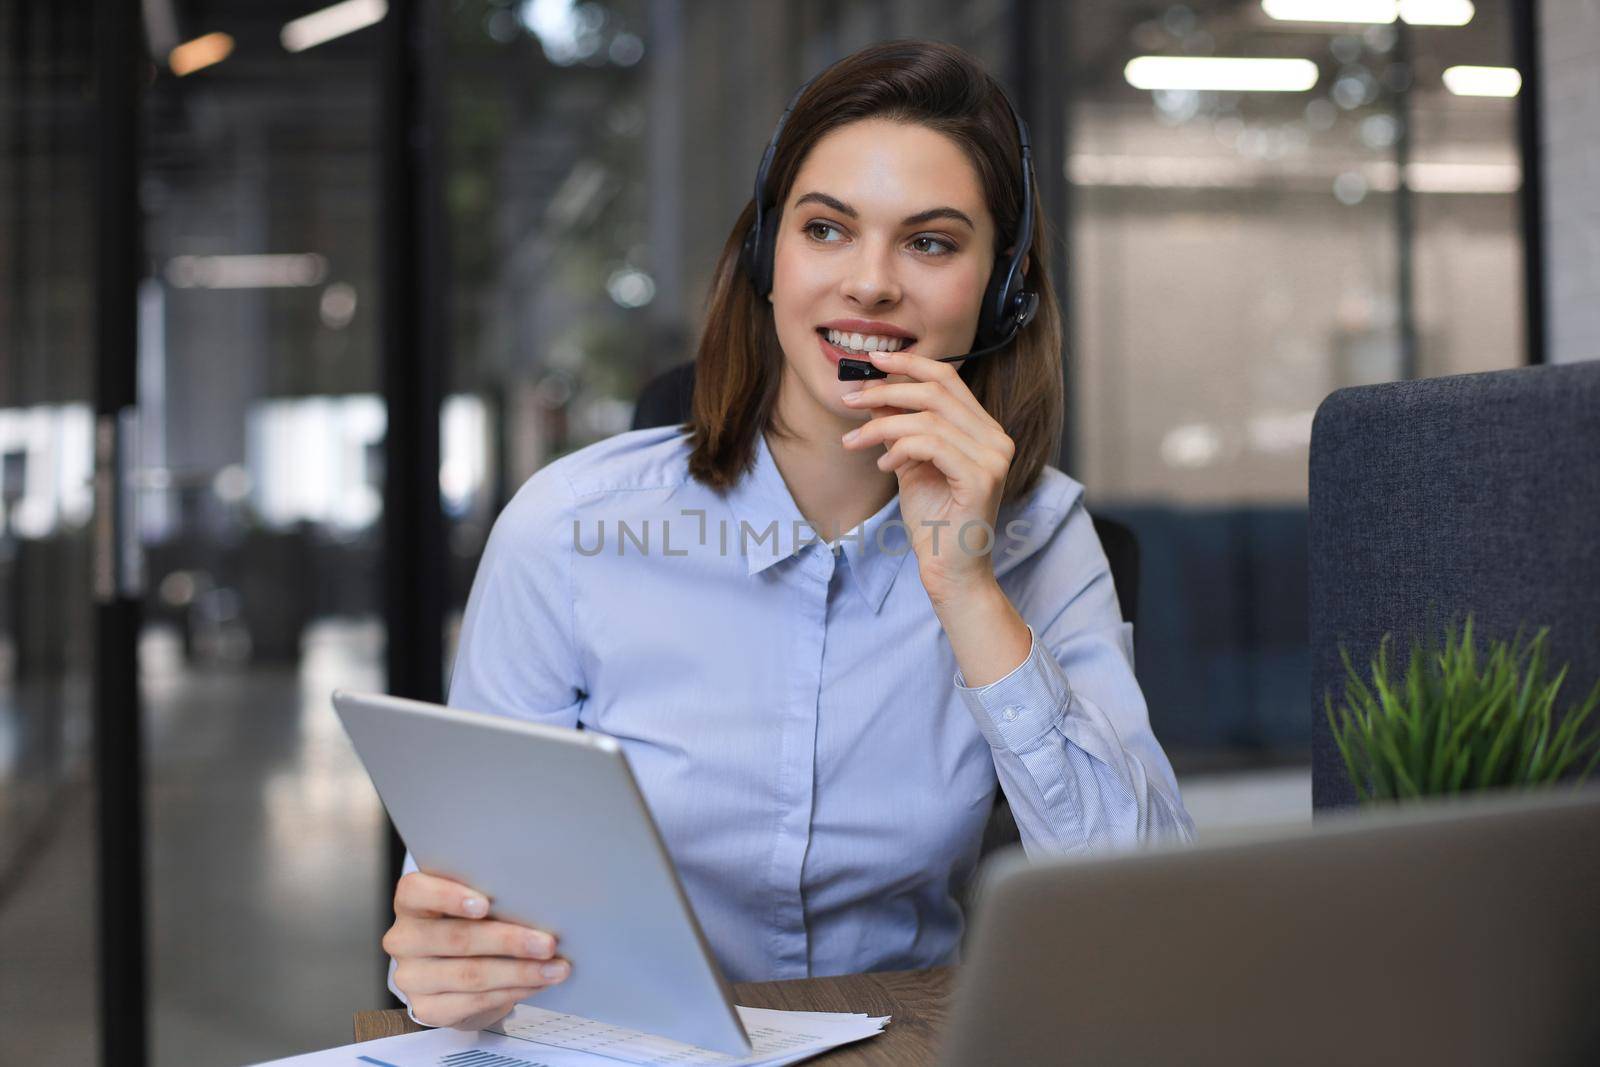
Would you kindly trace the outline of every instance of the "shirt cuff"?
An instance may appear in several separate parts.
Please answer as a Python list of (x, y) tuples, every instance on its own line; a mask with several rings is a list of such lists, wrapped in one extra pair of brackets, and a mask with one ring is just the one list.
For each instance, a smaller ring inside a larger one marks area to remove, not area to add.
[(1020, 753), (1029, 750), (1065, 717), (1073, 693), (1060, 667), (1038, 640), (1030, 624), (1030, 653), (1025, 661), (1001, 679), (982, 687), (968, 687), (960, 670), (955, 673), (954, 685), (991, 747)]

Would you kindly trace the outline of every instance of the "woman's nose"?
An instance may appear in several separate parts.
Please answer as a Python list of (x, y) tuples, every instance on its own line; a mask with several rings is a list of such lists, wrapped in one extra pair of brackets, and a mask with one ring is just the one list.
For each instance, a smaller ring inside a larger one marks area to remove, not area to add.
[(863, 242), (857, 255), (851, 257), (842, 286), (843, 295), (866, 307), (899, 300), (900, 296), (900, 285), (897, 277), (892, 248), (886, 244), (876, 245), (870, 242)]

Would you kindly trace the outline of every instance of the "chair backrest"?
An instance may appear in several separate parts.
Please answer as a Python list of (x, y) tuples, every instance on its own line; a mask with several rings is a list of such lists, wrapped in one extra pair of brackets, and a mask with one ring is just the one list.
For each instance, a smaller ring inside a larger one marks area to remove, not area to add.
[[(651, 427), (672, 425), (685, 422), (690, 418), (694, 379), (694, 363), (688, 362), (673, 367), (655, 377), (644, 386), (639, 395), (631, 428), (635, 430)], [(1114, 520), (1093, 516), (1093, 522), (1106, 556), (1125, 621), (1136, 624), (1140, 581), (1140, 558), (1138, 541), (1131, 528)]]
[(1317, 808), (1352, 804), (1355, 797), (1323, 711), (1325, 692), (1337, 702), (1343, 691), (1339, 645), (1344, 644), (1358, 668), (1369, 660), (1383, 634), (1390, 633), (1401, 650), (1473, 615), (1475, 635), (1511, 638), (1519, 626), (1550, 626), (1551, 663), (1572, 663), (1558, 708), (1585, 694), (1600, 674), (1600, 362), (1511, 370), (1343, 389), (1326, 398), (1316, 416), (1311, 443), (1309, 539), (1312, 676), (1313, 802)]

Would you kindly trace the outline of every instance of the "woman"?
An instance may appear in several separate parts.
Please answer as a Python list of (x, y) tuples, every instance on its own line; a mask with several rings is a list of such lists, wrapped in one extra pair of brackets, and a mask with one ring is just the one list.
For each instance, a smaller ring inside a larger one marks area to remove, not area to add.
[[(732, 981), (934, 966), (954, 957), (962, 928), (959, 896), (973, 871), (996, 786), (1003, 787), (1029, 851), (1083, 851), (1193, 833), (1130, 668), (1131, 642), (1079, 485), (1051, 466), (1062, 421), (1059, 317), (1042, 255), (1021, 265), (1042, 310), (1005, 349), (959, 365), (930, 358), (971, 352), (987, 285), (1023, 220), (1019, 129), (999, 87), (966, 53), (945, 44), (899, 40), (870, 47), (837, 63), (804, 88), (777, 137), (763, 196), (773, 222), (770, 263), (740, 256), (758, 204), (748, 205), (721, 253), (700, 345), (691, 424), (622, 434), (552, 462), (526, 483), (496, 522), (468, 601), (449, 697), (453, 705), (602, 731), (620, 738), (719, 962)], [(485, 918), (490, 904), (471, 888), (410, 870), (396, 888), (392, 983), (420, 1022), (469, 1028), (493, 1023), (517, 1001), (571, 973), (551, 934)], [(840, 359), (869, 358), (886, 380), (840, 381)], [(1047, 247), (1036, 204), (1031, 248)]]

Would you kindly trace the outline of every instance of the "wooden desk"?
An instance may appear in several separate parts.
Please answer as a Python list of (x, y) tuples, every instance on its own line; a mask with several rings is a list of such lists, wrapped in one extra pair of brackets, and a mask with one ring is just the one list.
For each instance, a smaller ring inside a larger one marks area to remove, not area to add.
[[(943, 1031), (955, 970), (947, 967), (922, 971), (873, 973), (836, 977), (735, 985), (735, 1002), (745, 1006), (792, 1010), (859, 1012), (874, 1016), (894, 1016), (882, 1034), (807, 1061), (837, 1067), (920, 1067), (934, 1063), (940, 1035)], [(356, 1042), (408, 1033), (421, 1029), (412, 1023), (404, 1010), (357, 1012), (354, 1023)]]

